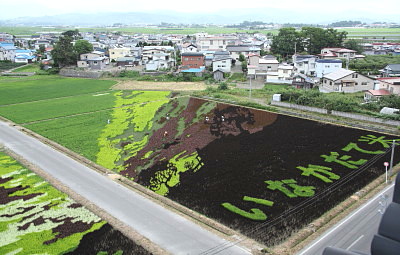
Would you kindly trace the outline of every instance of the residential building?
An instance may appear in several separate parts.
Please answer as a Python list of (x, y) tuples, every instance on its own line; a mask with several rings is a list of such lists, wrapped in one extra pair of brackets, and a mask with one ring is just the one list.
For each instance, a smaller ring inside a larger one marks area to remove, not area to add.
[(286, 65), (280, 65), (277, 67), (277, 71), (268, 71), (266, 77), (266, 82), (278, 83), (282, 83), (291, 84), (292, 82), (292, 78), (294, 74), (295, 67), (291, 65)]
[(169, 69), (175, 66), (175, 60), (172, 58), (171, 57), (169, 53), (159, 52), (161, 53), (156, 53), (152, 55), (151, 60), (147, 61), (147, 62), (145, 65), (145, 67), (147, 71), (164, 70)]
[(332, 59), (336, 58), (355, 59), (356, 57), (356, 51), (348, 49), (342, 48), (324, 48), (321, 50), (321, 54), (317, 55), (322, 59)]
[(241, 53), (244, 57), (249, 58), (247, 57), (251, 54), (255, 54), (260, 55), (260, 53), (261, 49), (258, 47), (250, 45), (227, 45), (226, 48), (226, 50), (230, 52), (231, 58), (234, 59), (238, 60)]
[(90, 53), (81, 54), (80, 57), (80, 61), (77, 62), (77, 66), (80, 67), (89, 69), (94, 70), (102, 70), (110, 63), (109, 58), (105, 56), (103, 52), (95, 51), (94, 51)]
[(374, 80), (370, 78), (358, 73), (354, 71), (348, 70), (342, 68), (333, 72), (326, 74), (322, 77), (320, 88), (324, 91), (329, 92), (340, 92), (351, 93), (370, 90), (374, 89)]
[(259, 59), (259, 65), (258, 63), (259, 70), (261, 70), (271, 72), (277, 72), (278, 70), (279, 63), (277, 59), (275, 57), (271, 56), (264, 56)]
[(115, 60), (122, 57), (126, 57), (131, 56), (131, 49), (127, 47), (124, 47), (120, 48), (113, 48), (109, 49), (109, 57), (111, 61), (117, 61)]
[(196, 43), (199, 48), (200, 51), (209, 50), (215, 50), (219, 49), (220, 50), (226, 50), (227, 45), (235, 45), (235, 44), (238, 40), (236, 36), (199, 36), (197, 37), (196, 38)]
[(231, 72), (232, 60), (230, 55), (229, 52), (225, 51), (219, 51), (221, 52), (216, 52), (214, 53), (214, 57), (212, 61), (213, 71), (214, 72), (218, 70), (219, 70), (226, 73), (229, 72)]
[(8, 60), (14, 62), (17, 48), (15, 46), (13, 43), (0, 43), (0, 60)]
[(392, 94), (399, 95), (400, 97), (400, 77), (386, 77), (384, 78), (379, 78), (377, 79), (378, 83), (378, 89), (384, 89), (388, 91)]
[(294, 75), (292, 81), (292, 85), (296, 87), (296, 88), (309, 89), (314, 87), (315, 83), (312, 79), (304, 74), (300, 73)]
[(16, 50), (15, 51), (15, 55), (14, 62), (17, 63), (27, 63), (25, 64), (36, 62), (36, 56), (35, 56), (33, 51), (30, 50), (18, 49)]
[(339, 59), (320, 59), (315, 61), (315, 71), (316, 77), (321, 78), (326, 74), (333, 72), (341, 68), (342, 68), (342, 61)]
[(192, 52), (198, 52), (198, 47), (195, 45), (191, 43), (187, 43), (183, 45), (182, 46), (181, 53)]
[(380, 71), (382, 75), (382, 77), (400, 77), (400, 64), (389, 64), (381, 70)]
[(305, 75), (314, 77), (316, 74), (316, 62), (318, 58), (316, 56), (312, 55), (298, 55), (294, 54), (292, 58), (294, 65), (294, 66), (297, 70), (298, 73), (305, 74)]
[(388, 90), (382, 89), (378, 90), (369, 90), (365, 92), (364, 97), (364, 101), (377, 101), (382, 97), (387, 96), (391, 94)]
[(138, 66), (141, 60), (135, 57), (120, 57), (122, 58), (117, 58), (116, 63), (117, 67), (129, 67)]
[(181, 56), (182, 66), (184, 66), (187, 68), (200, 68), (201, 66), (205, 66), (205, 57), (203, 53), (197, 52), (184, 52), (186, 53), (182, 53)]

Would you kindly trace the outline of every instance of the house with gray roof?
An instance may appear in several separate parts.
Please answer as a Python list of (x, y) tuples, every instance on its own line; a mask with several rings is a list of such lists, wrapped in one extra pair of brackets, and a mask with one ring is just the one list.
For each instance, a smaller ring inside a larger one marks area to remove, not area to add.
[(214, 72), (218, 70), (222, 71), (223, 72), (231, 72), (232, 60), (231, 56), (230, 56), (229, 52), (225, 51), (214, 52), (214, 56), (212, 61), (213, 71)]
[(256, 54), (260, 55), (261, 48), (251, 45), (228, 45), (227, 47), (226, 45), (226, 50), (229, 51), (232, 58), (238, 60), (240, 54), (244, 55), (246, 58), (250, 55), (248, 54)]
[(400, 77), (400, 64), (388, 64), (384, 69), (380, 70), (382, 77)]
[(322, 77), (320, 87), (321, 90), (327, 92), (340, 92), (351, 93), (370, 90), (374, 89), (374, 80), (368, 77), (351, 70), (340, 68), (340, 69), (325, 75)]

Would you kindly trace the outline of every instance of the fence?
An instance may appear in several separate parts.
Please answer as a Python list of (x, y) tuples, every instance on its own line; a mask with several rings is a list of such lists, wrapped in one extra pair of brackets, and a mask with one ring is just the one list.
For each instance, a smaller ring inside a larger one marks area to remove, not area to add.
[(72, 77), (89, 78), (97, 79), (100, 78), (102, 75), (102, 73), (100, 72), (82, 71), (69, 69), (61, 69), (59, 73), (60, 75), (68, 77)]
[(296, 109), (300, 110), (304, 110), (314, 112), (326, 114), (328, 114), (328, 111), (325, 109), (313, 107), (305, 106), (294, 104), (277, 101), (271, 101), (271, 105), (281, 106), (283, 107)]
[(359, 120), (371, 122), (384, 124), (394, 126), (400, 126), (400, 121), (393, 120), (389, 120), (378, 118), (363, 115), (351, 113), (336, 111), (333, 110), (329, 113), (326, 109), (313, 107), (305, 106), (294, 104), (276, 101), (271, 101), (271, 105), (274, 105), (289, 108), (314, 112), (326, 114), (330, 114), (336, 116), (344, 117)]

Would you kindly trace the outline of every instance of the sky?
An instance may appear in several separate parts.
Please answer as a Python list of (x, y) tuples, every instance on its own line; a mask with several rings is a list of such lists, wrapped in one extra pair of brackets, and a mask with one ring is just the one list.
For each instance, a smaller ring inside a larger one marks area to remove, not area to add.
[(248, 2), (244, 1), (226, 0), (199, 0), (195, 1), (179, 0), (153, 0), (149, 1), (137, 0), (115, 0), (111, 1), (99, 0), (69, 0), (65, 1), (47, 0), (24, 0), (12, 1), (2, 0), (0, 20), (10, 19), (27, 16), (31, 17), (71, 13), (87, 13), (110, 12), (143, 12), (163, 10), (191, 13), (195, 12), (210, 13), (226, 10), (226, 13), (238, 11), (245, 9), (252, 9), (265, 10), (266, 13), (272, 9), (279, 9), (277, 11), (293, 11), (307, 15), (315, 15), (322, 16), (327, 12), (334, 12), (338, 14), (338, 17), (344, 17), (343, 14), (347, 12), (349, 17), (345, 20), (351, 20), (352, 16), (357, 17), (373, 15), (381, 17), (384, 19), (385, 15), (399, 15), (400, 4), (400, 0), (333, 0), (289, 0), (281, 1), (253, 0)]

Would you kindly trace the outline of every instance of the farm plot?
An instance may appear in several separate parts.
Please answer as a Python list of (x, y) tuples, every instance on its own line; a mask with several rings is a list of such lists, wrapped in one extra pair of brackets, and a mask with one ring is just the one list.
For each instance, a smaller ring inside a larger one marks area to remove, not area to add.
[(4, 153), (0, 151), (0, 254), (96, 254), (100, 253), (111, 254), (150, 254), (145, 250), (136, 244), (121, 233), (82, 206), (51, 186), (41, 178), (21, 165)]
[[(117, 92), (114, 108), (106, 111), (30, 124), (27, 127), (87, 157), (92, 160), (133, 180), (161, 195), (166, 196), (192, 209), (269, 245), (279, 242), (301, 227), (309, 223), (383, 173), (382, 163), (390, 159), (388, 152), (393, 139), (397, 137), (368, 131), (321, 123), (267, 112), (187, 97), (169, 98), (169, 92), (159, 91)], [(399, 162), (400, 149), (396, 149), (395, 163)]]
[(21, 80), (17, 79), (4, 81), (0, 82), (0, 106), (5, 105), (39, 100), (69, 96), (71, 96), (109, 90), (111, 86), (115, 84), (115, 81), (103, 80), (96, 80), (72, 78), (52, 77), (48, 78), (42, 77), (39, 79), (25, 79)]
[(106, 93), (84, 94), (71, 97), (66, 97), (16, 104), (0, 107), (0, 115), (9, 119), (17, 123), (24, 123), (54, 118), (86, 113), (108, 109), (110, 109), (114, 106), (115, 96), (116, 92), (108, 92)]
[[(383, 173), (381, 164), (391, 158), (388, 154), (392, 141), (399, 138), (373, 132), (332, 125), (251, 109), (192, 98), (181, 98), (165, 101), (151, 107), (151, 114), (131, 110), (132, 115), (113, 114), (118, 117), (117, 123), (126, 123), (127, 127), (112, 135), (102, 135), (99, 140), (100, 151), (105, 150), (107, 153), (97, 155), (97, 162), (117, 171), (156, 192), (242, 232), (269, 245), (279, 242), (301, 227), (318, 217), (344, 199)], [(104, 129), (114, 130), (111, 124)], [(395, 164), (400, 161), (397, 155)]]

